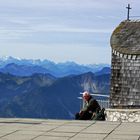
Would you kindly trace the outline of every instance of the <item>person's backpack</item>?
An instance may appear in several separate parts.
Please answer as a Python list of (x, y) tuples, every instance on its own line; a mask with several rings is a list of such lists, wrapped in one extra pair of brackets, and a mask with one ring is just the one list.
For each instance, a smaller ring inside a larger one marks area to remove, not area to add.
[(91, 120), (100, 120), (104, 121), (105, 119), (105, 108), (103, 108), (93, 116), (92, 115)]

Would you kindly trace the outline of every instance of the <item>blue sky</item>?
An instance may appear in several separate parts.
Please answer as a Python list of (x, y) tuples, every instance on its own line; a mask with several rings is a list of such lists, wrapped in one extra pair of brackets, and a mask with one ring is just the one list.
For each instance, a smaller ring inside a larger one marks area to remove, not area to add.
[(139, 10), (140, 0), (0, 0), (0, 57), (5, 56), (10, 56), (23, 58), (38, 59), (48, 59), (57, 62), (74, 61), (81, 64), (107, 63), (111, 64), (111, 57), (110, 38), (111, 34), (114, 29), (121, 21), (126, 19), (126, 15), (127, 11), (125, 7), (130, 3), (132, 7), (130, 15), (136, 16), (140, 16), (140, 8)]

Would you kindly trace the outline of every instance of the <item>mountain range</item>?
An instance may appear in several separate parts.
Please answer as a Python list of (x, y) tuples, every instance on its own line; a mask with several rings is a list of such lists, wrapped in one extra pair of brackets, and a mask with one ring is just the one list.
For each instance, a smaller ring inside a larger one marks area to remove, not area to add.
[(9, 73), (13, 75), (24, 76), (30, 76), (35, 73), (48, 73), (56, 77), (62, 77), (70, 75), (75, 75), (84, 73), (89, 72), (93, 72), (93, 73), (97, 72), (98, 76), (100, 74), (99, 71), (101, 71), (104, 67), (108, 68), (108, 69), (103, 69), (105, 70), (100, 73), (102, 74), (106, 74), (111, 72), (109, 71), (110, 67), (110, 65), (106, 64), (101, 64), (95, 65), (97, 64), (84, 65), (78, 64), (74, 62), (57, 63), (57, 64), (51, 61), (47, 60), (44, 60), (22, 59), (10, 57), (2, 57), (4, 58), (0, 58), (0, 72), (7, 73)]
[(90, 72), (78, 75), (72, 75), (60, 78), (57, 78), (49, 74), (35, 74), (31, 76), (26, 76), (22, 77), (20, 76), (16, 76), (9, 74), (0, 73), (0, 117), (11, 117), (34, 118), (39, 118), (62, 119), (72, 119), (74, 118), (74, 114), (79, 111), (80, 107), (80, 103), (81, 101), (77, 98), (80, 96), (80, 92), (87, 90), (93, 93), (94, 92), (98, 93), (107, 94), (109, 93), (110, 82), (110, 74), (97, 75), (97, 76), (91, 72)]
[(22, 59), (10, 57), (0, 58), (0, 117), (11, 117), (34, 118), (38, 118), (61, 119), (74, 119), (74, 114), (80, 110), (81, 102), (78, 98), (80, 96), (80, 92), (87, 90), (92, 93), (101, 94), (109, 94), (110, 84), (110, 66), (105, 64), (93, 65), (83, 65), (77, 64), (73, 62), (57, 63), (57, 64), (51, 61), (47, 60), (42, 60)]

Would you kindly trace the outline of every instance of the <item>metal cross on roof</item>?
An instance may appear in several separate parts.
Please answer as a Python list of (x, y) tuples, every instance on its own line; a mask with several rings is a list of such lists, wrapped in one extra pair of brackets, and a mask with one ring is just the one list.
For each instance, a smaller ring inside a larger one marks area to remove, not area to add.
[(131, 20), (130, 19), (129, 17), (131, 16), (129, 16), (130, 12), (130, 9), (133, 9), (129, 6), (131, 5), (129, 3), (127, 8), (126, 6), (127, 10), (128, 8), (127, 15), (127, 20)]

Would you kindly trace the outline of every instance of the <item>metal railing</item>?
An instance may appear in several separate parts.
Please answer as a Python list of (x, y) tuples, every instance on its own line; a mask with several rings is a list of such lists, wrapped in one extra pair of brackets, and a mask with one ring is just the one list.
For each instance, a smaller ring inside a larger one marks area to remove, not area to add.
[[(105, 95), (102, 93), (103, 94), (95, 93), (93, 94), (89, 94), (92, 96), (93, 96), (94, 99), (96, 99), (101, 107), (102, 108), (109, 108), (110, 107), (109, 98), (110, 96), (109, 95)], [(81, 109), (84, 105), (84, 101), (81, 99), (83, 99), (80, 95), (80, 97), (77, 98), (81, 100), (82, 100), (81, 103), (80, 107)], [(101, 98), (102, 97), (105, 99), (99, 99), (97, 98)], [(79, 94), (82, 95), (82, 93)]]

